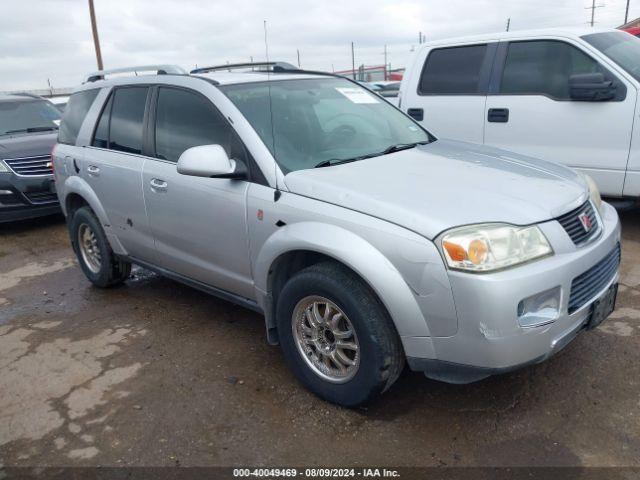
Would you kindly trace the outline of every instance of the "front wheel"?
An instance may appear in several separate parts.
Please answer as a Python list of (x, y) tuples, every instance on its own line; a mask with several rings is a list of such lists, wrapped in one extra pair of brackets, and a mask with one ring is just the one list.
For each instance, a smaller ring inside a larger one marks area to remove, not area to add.
[(330, 402), (351, 407), (367, 402), (387, 389), (398, 377), (404, 365), (404, 356), (399, 337), (384, 307), (368, 286), (350, 270), (335, 262), (327, 262), (312, 266), (296, 274), (287, 282), (278, 298), (277, 315), (279, 340), (286, 360), (296, 376), (308, 389)]
[(109, 244), (103, 229), (93, 212), (87, 207), (83, 207), (74, 212), (69, 224), (69, 230), (72, 244), (81, 267), (86, 277), (95, 285), (99, 287), (107, 287), (119, 284), (128, 278), (131, 270), (131, 264), (116, 257)]

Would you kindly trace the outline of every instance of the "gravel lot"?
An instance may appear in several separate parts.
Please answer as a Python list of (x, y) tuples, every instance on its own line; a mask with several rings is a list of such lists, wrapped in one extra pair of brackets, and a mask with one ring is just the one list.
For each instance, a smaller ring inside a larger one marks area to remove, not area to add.
[(640, 466), (640, 211), (622, 214), (624, 234), (622, 276), (617, 311), (598, 330), (581, 335), (558, 356), (546, 363), (470, 385), (454, 386), (428, 380), (420, 374), (407, 371), (390, 391), (367, 409), (347, 410), (324, 403), (306, 391), (295, 381), (283, 362), (278, 348), (267, 346), (261, 316), (139, 269), (124, 287), (107, 290), (93, 289), (83, 276), (72, 255), (63, 218), (57, 217), (0, 226), (0, 466), (120, 465), (189, 466), (287, 465), (502, 466), (528, 465)]

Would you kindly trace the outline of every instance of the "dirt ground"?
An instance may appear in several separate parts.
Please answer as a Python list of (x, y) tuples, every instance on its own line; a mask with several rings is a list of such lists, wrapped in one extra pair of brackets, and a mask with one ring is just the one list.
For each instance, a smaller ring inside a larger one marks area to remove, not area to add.
[(582, 334), (560, 354), (546, 363), (463, 387), (430, 381), (420, 374), (406, 371), (391, 390), (366, 409), (348, 410), (326, 404), (301, 388), (284, 364), (278, 348), (267, 346), (261, 316), (139, 269), (125, 286), (104, 291), (89, 286), (73, 257), (62, 217), (57, 217), (0, 226), (0, 466), (196, 466), (283, 465), (506, 466), (640, 466), (640, 212), (622, 213), (624, 237), (621, 285), (617, 310), (598, 330)]

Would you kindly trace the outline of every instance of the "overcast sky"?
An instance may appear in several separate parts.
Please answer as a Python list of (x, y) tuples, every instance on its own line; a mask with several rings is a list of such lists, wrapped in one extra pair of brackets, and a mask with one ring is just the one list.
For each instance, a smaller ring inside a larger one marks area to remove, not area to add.
[[(562, 26), (585, 26), (590, 17), (591, 0), (430, 0), (408, 1), (358, 0), (323, 1), (319, 0), (95, 0), (104, 63), (106, 68), (155, 63), (175, 63), (187, 68), (206, 65), (265, 59), (263, 20), (267, 20), (270, 58), (296, 63), (296, 49), (300, 50), (302, 68), (339, 70), (351, 67), (350, 41), (355, 43), (356, 64), (374, 65), (383, 63), (384, 44), (388, 46), (388, 59), (392, 67), (403, 66), (409, 57), (412, 46), (417, 44), (419, 30), (432, 39), (503, 30), (510, 16), (512, 30)], [(72, 86), (80, 82), (85, 74), (96, 69), (87, 0), (0, 0), (0, 91), (46, 87), (48, 78), (54, 87)], [(596, 10), (596, 27), (615, 27), (623, 22), (626, 0), (597, 0), (605, 6)], [(629, 19), (640, 16), (640, 0), (631, 0)]]

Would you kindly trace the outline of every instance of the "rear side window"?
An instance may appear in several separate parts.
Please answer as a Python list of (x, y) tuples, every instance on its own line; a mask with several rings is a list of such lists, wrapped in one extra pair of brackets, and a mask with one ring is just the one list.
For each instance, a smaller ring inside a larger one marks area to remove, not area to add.
[(143, 136), (143, 125), (147, 96), (149, 87), (127, 87), (116, 89), (113, 95), (113, 104), (111, 108), (111, 118), (109, 132), (109, 148), (127, 153), (142, 154)]
[(155, 133), (156, 157), (163, 159), (176, 162), (181, 154), (189, 148), (202, 145), (219, 144), (226, 150), (228, 155), (232, 155), (231, 148), (233, 132), (231, 127), (226, 120), (213, 106), (207, 99), (195, 93), (184, 90), (171, 88), (160, 88), (158, 94)]
[(424, 95), (445, 95), (476, 94), (480, 93), (480, 75), (487, 50), (487, 45), (478, 45), (437, 49), (430, 52), (423, 69), (420, 80), (418, 93)]
[(79, 92), (72, 94), (66, 107), (63, 115), (58, 135), (58, 142), (64, 144), (75, 145), (79, 131), (86, 116), (100, 89), (92, 89)]
[(569, 77), (574, 74), (589, 73), (606, 73), (594, 59), (572, 45), (563, 42), (546, 40), (544, 41), (527, 41), (510, 43), (503, 72), (500, 90), (500, 94), (516, 94), (545, 95), (558, 100), (569, 100)]

